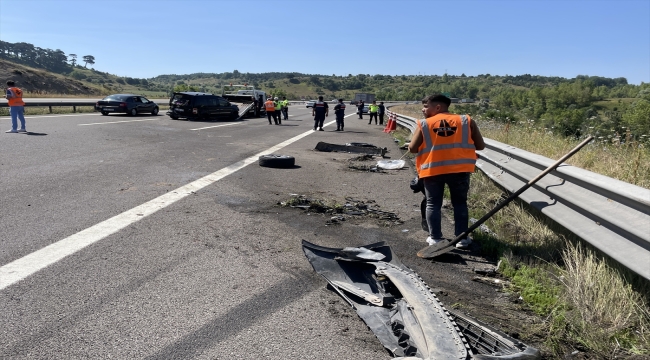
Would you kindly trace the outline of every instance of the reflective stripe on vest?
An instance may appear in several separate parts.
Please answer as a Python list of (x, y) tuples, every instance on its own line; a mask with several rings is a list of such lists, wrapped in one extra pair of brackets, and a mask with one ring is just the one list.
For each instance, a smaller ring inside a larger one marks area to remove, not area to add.
[(420, 177), (426, 177), (449, 173), (474, 172), (476, 160), (475, 147), (470, 135), (470, 119), (465, 115), (439, 114), (431, 118), (419, 120), (418, 125), (423, 135), (423, 143), (420, 147), (416, 157), (416, 166)]
[(25, 104), (22, 99), (22, 90), (19, 88), (15, 87), (11, 87), (7, 89), (7, 90), (11, 92), (12, 96), (11, 98), (7, 99), (8, 102), (8, 106), (24, 106)]
[(265, 102), (265, 107), (266, 111), (275, 111), (275, 103), (274, 105), (273, 101), (269, 101)]

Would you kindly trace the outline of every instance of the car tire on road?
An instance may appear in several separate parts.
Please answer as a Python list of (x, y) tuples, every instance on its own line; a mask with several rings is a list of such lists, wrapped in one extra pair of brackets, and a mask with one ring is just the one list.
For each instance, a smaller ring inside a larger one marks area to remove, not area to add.
[(101, 113), (103, 116), (107, 116), (109, 113), (105, 111), (101, 111)]
[(268, 155), (263, 155), (259, 157), (259, 165), (264, 167), (279, 168), (291, 168), (295, 166), (295, 159), (293, 156), (283, 155), (270, 154)]
[(173, 115), (169, 115), (171, 119), (176, 120), (180, 119), (178, 117)]
[(155, 107), (151, 113), (152, 115), (156, 116), (158, 114), (159, 110), (159, 109), (157, 106), (156, 109)]
[(137, 111), (134, 107), (130, 112), (129, 114), (132, 116), (136, 116), (137, 115)]

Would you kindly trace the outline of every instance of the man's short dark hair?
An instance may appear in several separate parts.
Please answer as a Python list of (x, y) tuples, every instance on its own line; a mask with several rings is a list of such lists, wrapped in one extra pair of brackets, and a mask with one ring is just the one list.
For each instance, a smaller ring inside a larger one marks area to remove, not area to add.
[(451, 103), (451, 99), (444, 95), (440, 94), (436, 94), (425, 97), (422, 101), (423, 104), (430, 103), (442, 103), (449, 107)]
[(15, 84), (16, 83), (12, 80), (9, 80), (6, 82), (7, 86), (14, 86)]
[(323, 96), (319, 96), (318, 98), (319, 100), (323, 100)]
[(341, 98), (342, 99), (338, 99), (339, 102), (343, 102), (345, 100)]

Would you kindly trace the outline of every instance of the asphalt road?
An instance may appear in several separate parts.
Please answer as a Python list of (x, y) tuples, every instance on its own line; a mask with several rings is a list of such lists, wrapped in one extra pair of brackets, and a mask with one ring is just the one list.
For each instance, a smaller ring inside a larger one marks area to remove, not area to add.
[[(401, 155), (389, 135), (353, 115), (346, 119), (346, 133), (333, 132), (333, 113), (326, 119), (326, 132), (312, 132), (311, 108), (290, 107), (291, 118), (281, 126), (271, 125), (264, 118), (234, 122), (193, 122), (172, 120), (166, 116), (130, 116), (89, 114), (27, 117), (27, 134), (0, 134), (0, 232), (0, 359), (86, 359), (90, 358), (211, 359), (274, 359), (389, 358), (381, 345), (349, 306), (325, 288), (325, 281), (314, 273), (299, 247), (301, 238), (328, 246), (357, 245), (381, 240), (402, 241), (414, 249), (424, 246), (425, 233), (418, 233), (420, 195), (413, 194), (406, 185), (413, 174), (411, 170), (380, 174), (348, 170), (344, 161), (354, 155), (316, 152), (312, 148), (321, 140), (333, 143), (369, 142), (388, 147), (392, 154)], [(403, 227), (385, 227), (373, 220), (359, 221), (337, 227), (326, 226), (326, 217), (276, 205), (294, 193), (345, 202), (345, 196), (370, 199), (400, 215), (405, 222)], [(296, 156), (296, 169), (259, 168), (255, 160), (264, 151)], [(9, 129), (9, 118), (2, 117), (3, 130)]]

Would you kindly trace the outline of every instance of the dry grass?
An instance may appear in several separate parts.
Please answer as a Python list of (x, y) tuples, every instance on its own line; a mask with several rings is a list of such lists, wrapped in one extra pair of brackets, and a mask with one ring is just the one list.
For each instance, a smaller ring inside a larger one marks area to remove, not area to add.
[(645, 299), (631, 286), (617, 269), (609, 265), (592, 251), (585, 248), (578, 243), (577, 245), (569, 244), (562, 253), (564, 268), (558, 268), (562, 275), (559, 280), (564, 286), (563, 296), (565, 301), (571, 305), (571, 311), (567, 312), (568, 319), (573, 328), (568, 330), (576, 334), (585, 347), (592, 349), (604, 357), (612, 356), (618, 349), (624, 349), (630, 352), (643, 353), (650, 351), (650, 338), (648, 338), (650, 326), (650, 313)]
[[(73, 113), (73, 106), (52, 106), (52, 112), (50, 112), (48, 107), (24, 107), (24, 114), (28, 116), (38, 115), (59, 114), (69, 114)], [(76, 113), (90, 113), (95, 112), (94, 106), (76, 106)], [(9, 117), (9, 108), (0, 108), (0, 117), (5, 116)], [(160, 112), (168, 110), (169, 106), (159, 105)]]

